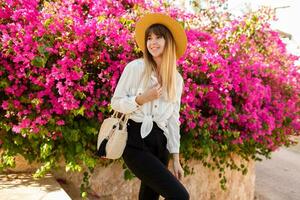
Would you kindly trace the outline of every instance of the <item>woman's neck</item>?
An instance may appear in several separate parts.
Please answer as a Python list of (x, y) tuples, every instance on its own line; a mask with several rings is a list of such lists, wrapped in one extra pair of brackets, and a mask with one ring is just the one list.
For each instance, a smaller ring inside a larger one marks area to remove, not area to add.
[(160, 57), (156, 57), (152, 59), (155, 61), (156, 65), (156, 71), (158, 78), (160, 75), (160, 74), (161, 60), (162, 60), (161, 55)]
[(161, 62), (162, 61), (161, 57), (157, 58), (153, 58), (156, 64), (156, 73), (155, 71), (157, 78), (157, 79), (160, 85), (161, 83), (162, 85), (161, 74), (160, 76)]
[(161, 56), (159, 57), (155, 57), (153, 58), (156, 64), (158, 72), (159, 72), (160, 66), (161, 68), (162, 57)]

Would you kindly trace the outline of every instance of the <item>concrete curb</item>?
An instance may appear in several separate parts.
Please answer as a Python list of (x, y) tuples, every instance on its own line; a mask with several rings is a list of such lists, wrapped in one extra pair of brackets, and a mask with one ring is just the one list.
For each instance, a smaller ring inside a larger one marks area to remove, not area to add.
[(48, 174), (43, 178), (36, 180), (32, 177), (32, 174), (26, 173), (12, 173), (8, 174), (0, 174), (0, 199), (11, 200), (20, 200), (18, 199), (27, 200), (72, 200), (52, 175)]

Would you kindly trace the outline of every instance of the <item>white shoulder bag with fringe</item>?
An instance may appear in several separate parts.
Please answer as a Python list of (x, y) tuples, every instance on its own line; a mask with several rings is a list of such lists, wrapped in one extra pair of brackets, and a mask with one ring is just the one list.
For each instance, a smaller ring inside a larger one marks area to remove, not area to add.
[(110, 117), (104, 120), (100, 128), (100, 130), (98, 134), (97, 147), (97, 155), (103, 158), (112, 159), (117, 159), (121, 157), (125, 148), (128, 136), (127, 129), (127, 127), (128, 115), (124, 114), (121, 115), (121, 117), (118, 117), (119, 113), (120, 112), (114, 111), (113, 115)]

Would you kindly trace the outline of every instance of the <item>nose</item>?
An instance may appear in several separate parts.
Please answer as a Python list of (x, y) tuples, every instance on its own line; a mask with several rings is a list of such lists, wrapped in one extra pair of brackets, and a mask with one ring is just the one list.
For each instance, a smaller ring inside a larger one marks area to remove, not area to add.
[(152, 45), (156, 45), (158, 43), (157, 40), (158, 39), (155, 39), (151, 40), (150, 44)]

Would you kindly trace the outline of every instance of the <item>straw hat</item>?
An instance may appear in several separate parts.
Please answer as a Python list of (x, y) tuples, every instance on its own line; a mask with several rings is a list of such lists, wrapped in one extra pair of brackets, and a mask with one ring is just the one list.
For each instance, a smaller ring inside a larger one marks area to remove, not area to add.
[(162, 14), (158, 13), (149, 13), (151, 14), (146, 14), (136, 23), (135, 34), (135, 38), (138, 45), (141, 49), (143, 52), (145, 49), (145, 43), (144, 45), (145, 39), (145, 32), (147, 28), (154, 24), (161, 24), (167, 27), (170, 31), (175, 41), (176, 47), (176, 55), (178, 60), (185, 52), (187, 44), (187, 38), (184, 30), (182, 26), (175, 20), (167, 15)]

